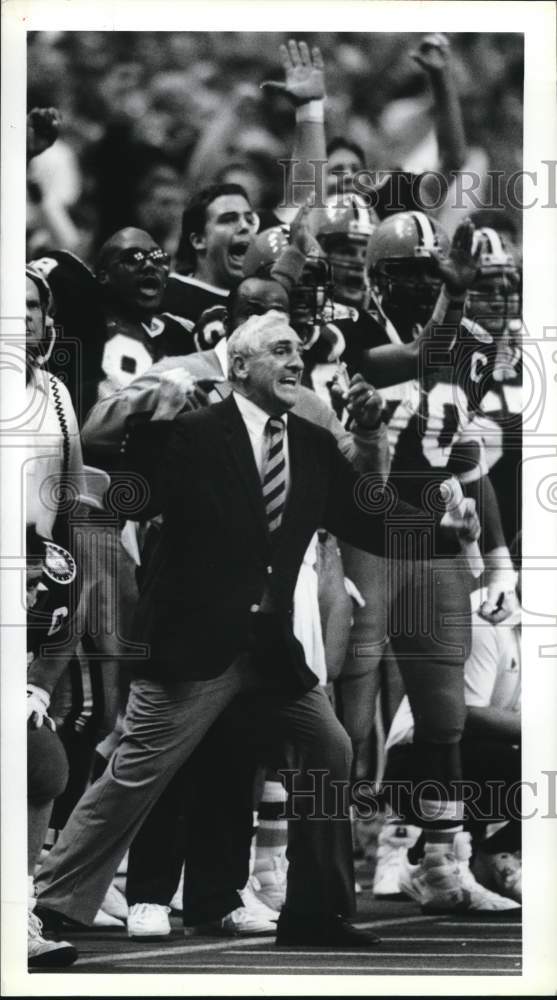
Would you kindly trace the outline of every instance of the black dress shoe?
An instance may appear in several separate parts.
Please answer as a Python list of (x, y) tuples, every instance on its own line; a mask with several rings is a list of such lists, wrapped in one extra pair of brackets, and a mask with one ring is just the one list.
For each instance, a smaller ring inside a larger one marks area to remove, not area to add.
[(335, 915), (325, 918), (321, 915), (309, 914), (305, 915), (289, 913), (283, 910), (277, 924), (276, 946), (305, 946), (347, 948), (371, 948), (382, 942), (379, 937), (368, 931), (359, 930), (342, 917)]

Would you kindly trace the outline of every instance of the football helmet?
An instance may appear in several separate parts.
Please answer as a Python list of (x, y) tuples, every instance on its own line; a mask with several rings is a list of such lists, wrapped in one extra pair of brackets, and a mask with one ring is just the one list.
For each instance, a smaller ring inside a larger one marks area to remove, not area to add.
[[(309, 346), (317, 337), (325, 316), (332, 313), (332, 300), (333, 288), (330, 268), (326, 255), (316, 240), (312, 239), (311, 249), (307, 255), (301, 278), (290, 294), (290, 317), (292, 325), (305, 346)], [(272, 267), (289, 244), (289, 226), (277, 226), (266, 230), (256, 236), (245, 255), (244, 264), (244, 277), (257, 277), (270, 280)]]
[(416, 324), (425, 324), (430, 316), (439, 293), (442, 281), (436, 265), (436, 257), (448, 255), (450, 239), (441, 225), (424, 213), (415, 211), (396, 213), (381, 222), (373, 232), (368, 242), (367, 263), (371, 279), (378, 291), (383, 309), (393, 321), (403, 339), (408, 339), (408, 331)]
[(27, 562), (26, 585), (27, 623), (27, 650), (29, 659), (39, 654), (48, 656), (48, 648), (63, 643), (70, 633), (71, 624), (77, 608), (81, 589), (81, 576), (73, 556), (65, 547), (38, 535), (33, 527), (27, 527)]
[(473, 252), (478, 253), (478, 273), (473, 285), (466, 295), (464, 315), (475, 324), (478, 324), (494, 336), (496, 344), (496, 356), (493, 369), (493, 377), (497, 382), (516, 378), (520, 355), (520, 338), (522, 326), (522, 284), (521, 271), (505, 244), (504, 240), (496, 230), (482, 227), (474, 232)]
[(315, 231), (319, 242), (327, 254), (331, 267), (335, 298), (342, 303), (363, 308), (367, 303), (369, 284), (366, 265), (366, 257), (368, 241), (380, 221), (375, 213), (357, 193), (332, 200), (322, 209), (315, 209), (319, 214)]

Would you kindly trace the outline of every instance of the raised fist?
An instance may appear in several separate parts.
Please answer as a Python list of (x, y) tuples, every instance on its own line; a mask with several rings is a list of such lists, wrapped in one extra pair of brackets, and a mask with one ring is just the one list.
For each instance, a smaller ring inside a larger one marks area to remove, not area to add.
[(35, 108), (30, 111), (27, 117), (27, 162), (53, 145), (58, 136), (61, 119), (57, 108)]
[(450, 59), (450, 44), (448, 39), (444, 34), (438, 33), (433, 33), (425, 36), (420, 42), (417, 49), (410, 52), (410, 56), (419, 64), (421, 68), (430, 73), (440, 72), (448, 66)]

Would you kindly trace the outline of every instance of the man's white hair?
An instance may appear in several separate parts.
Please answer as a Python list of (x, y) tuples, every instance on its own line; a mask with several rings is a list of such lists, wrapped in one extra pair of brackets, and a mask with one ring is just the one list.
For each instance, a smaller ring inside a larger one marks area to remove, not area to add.
[(277, 310), (271, 310), (263, 314), (251, 316), (232, 333), (227, 342), (227, 348), (229, 380), (234, 381), (233, 361), (237, 356), (246, 357), (255, 354), (260, 350), (265, 334), (283, 329), (285, 333), (291, 330), (287, 315)]

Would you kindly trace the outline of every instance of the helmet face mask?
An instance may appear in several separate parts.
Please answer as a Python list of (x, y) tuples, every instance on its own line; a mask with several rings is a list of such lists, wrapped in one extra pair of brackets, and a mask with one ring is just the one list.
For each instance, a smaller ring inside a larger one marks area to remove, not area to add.
[(317, 239), (327, 254), (331, 266), (334, 285), (334, 294), (337, 301), (357, 308), (366, 306), (370, 288), (366, 266), (368, 241), (378, 221), (374, 213), (357, 194), (345, 194), (340, 200), (334, 199), (323, 209), (317, 227)]
[(410, 258), (406, 260), (382, 261), (376, 270), (376, 283), (381, 296), (382, 305), (386, 313), (394, 318), (402, 316), (413, 325), (417, 324), (424, 325), (429, 319), (434, 308), (442, 283), (440, 276), (430, 261)]
[(508, 321), (521, 318), (522, 309), (521, 280), (519, 270), (514, 267), (505, 268), (494, 266), (489, 270), (483, 269), (466, 296), (465, 314), (478, 322), (490, 332), (496, 334), (503, 331)]
[(325, 245), (331, 267), (335, 298), (340, 302), (357, 307), (364, 306), (369, 289), (369, 281), (367, 276), (366, 267), (367, 238), (359, 236), (349, 236), (340, 235), (328, 239)]
[(447, 254), (449, 249), (449, 239), (442, 227), (422, 212), (404, 212), (388, 217), (376, 228), (369, 241), (368, 252), (368, 266), (371, 272), (371, 279), (379, 291), (382, 308), (395, 325), (403, 340), (409, 340), (416, 324), (423, 325), (429, 320), (442, 284), (437, 265), (437, 258)]
[(325, 257), (309, 257), (304, 268), (301, 280), (293, 289), (290, 295), (290, 314), (291, 324), (298, 334), (305, 349), (309, 348), (315, 341), (319, 335), (321, 326), (329, 319), (333, 311), (333, 288), (330, 265)]
[(474, 232), (474, 251), (479, 253), (478, 275), (465, 299), (464, 316), (478, 324), (495, 338), (496, 354), (492, 373), (495, 381), (505, 381), (517, 378), (517, 368), (520, 358), (520, 343), (522, 308), (522, 287), (521, 272), (498, 232), (487, 227)]
[[(321, 325), (328, 319), (327, 313), (332, 313), (332, 302), (333, 290), (330, 265), (317, 241), (313, 240), (311, 250), (306, 259), (301, 279), (290, 294), (290, 322), (306, 348), (310, 346), (318, 336)], [(277, 226), (260, 233), (253, 241), (244, 258), (244, 277), (257, 277), (268, 280), (272, 277), (272, 267), (289, 244), (289, 229), (284, 226)]]

